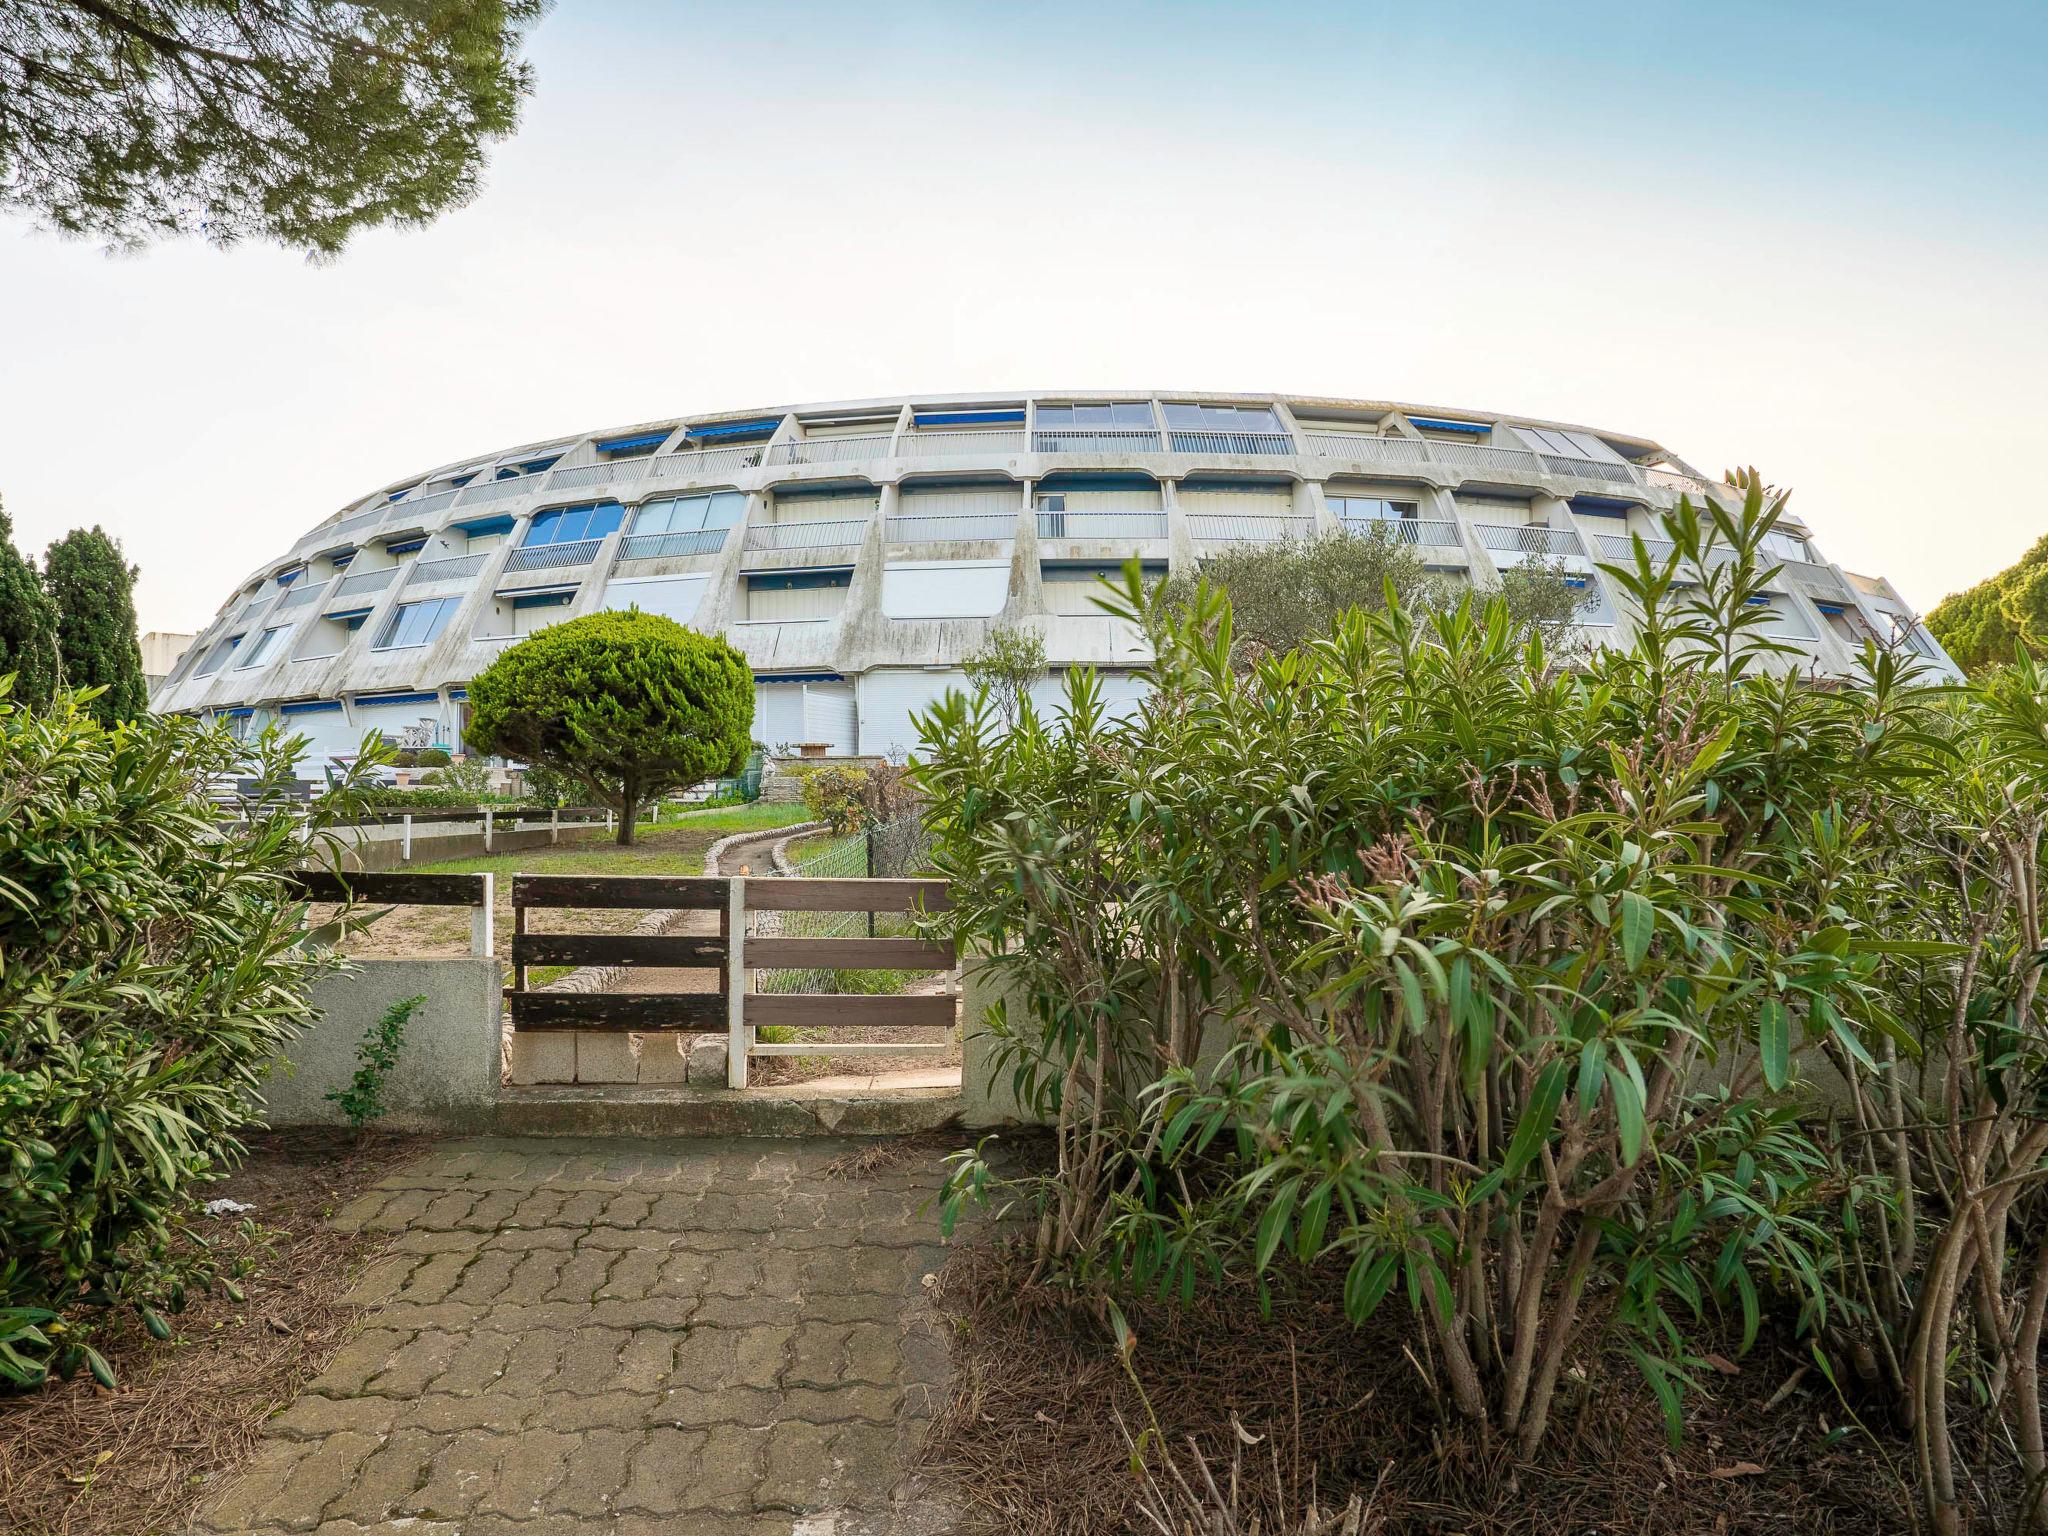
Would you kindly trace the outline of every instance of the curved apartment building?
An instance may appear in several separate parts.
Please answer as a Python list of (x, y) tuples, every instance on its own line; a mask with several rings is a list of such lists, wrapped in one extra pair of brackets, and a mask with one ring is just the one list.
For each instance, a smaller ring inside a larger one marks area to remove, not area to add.
[[(1626, 557), (1632, 531), (1655, 541), (1657, 515), (1684, 493), (1733, 496), (1650, 438), (1493, 412), (1287, 395), (1062, 391), (881, 400), (706, 414), (565, 437), (458, 460), (392, 483), (326, 519), (247, 576), (154, 696), (155, 708), (229, 719), (240, 733), (278, 718), (309, 740), (308, 776), (376, 729), (400, 744), (461, 747), (467, 682), (514, 640), (546, 624), (599, 609), (640, 607), (725, 636), (748, 658), (757, 679), (756, 737), (773, 748), (820, 742), (836, 755), (914, 748), (913, 713), (963, 677), (959, 667), (997, 623), (1038, 630), (1053, 667), (1097, 666), (1112, 697), (1137, 698), (1147, 653), (1139, 636), (1094, 608), (1091, 589), (1132, 556), (1159, 573), (1194, 568), (1216, 548), (1385, 524), (1435, 571), (1483, 586), (1516, 561), (1559, 559), (1590, 599), (1582, 621), (1595, 637), (1627, 636), (1631, 618), (1597, 564)], [(1849, 574), (1824, 559), (1804, 526), (1786, 523), (1770, 537), (1783, 567), (1769, 601), (1778, 635), (1800, 647), (1799, 666), (1848, 675), (1865, 637), (1908, 646), (1949, 673), (1956, 669), (1887, 581)]]

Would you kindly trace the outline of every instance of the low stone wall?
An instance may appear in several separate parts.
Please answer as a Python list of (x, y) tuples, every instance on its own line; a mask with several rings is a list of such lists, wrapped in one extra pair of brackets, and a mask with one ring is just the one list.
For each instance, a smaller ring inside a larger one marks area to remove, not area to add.
[(363, 959), (315, 983), (311, 997), (318, 1019), (277, 1057), (262, 1090), (268, 1124), (279, 1127), (346, 1124), (346, 1118), (326, 1094), (346, 1088), (357, 1067), (357, 1050), (366, 1032), (393, 1003), (419, 994), (428, 998), (407, 1024), (405, 1045), (384, 1089), (388, 1112), (381, 1124), (404, 1130), (470, 1133), (488, 1131), (495, 1125), (501, 1073), (501, 971), (495, 958), (414, 960)]

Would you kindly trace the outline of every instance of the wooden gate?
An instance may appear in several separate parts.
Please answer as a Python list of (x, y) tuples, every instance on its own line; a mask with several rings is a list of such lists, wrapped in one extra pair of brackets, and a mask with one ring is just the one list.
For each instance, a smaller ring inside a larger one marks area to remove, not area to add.
[[(957, 960), (953, 942), (912, 936), (859, 937), (747, 936), (747, 913), (753, 911), (883, 913), (937, 912), (951, 908), (946, 881), (916, 879), (782, 879), (757, 877), (543, 876), (513, 875), (512, 985), (505, 994), (514, 1030), (712, 1031), (724, 1026), (728, 1033), (728, 1083), (745, 1087), (749, 1056), (901, 1050), (885, 1042), (834, 1043), (829, 1037), (790, 1043), (762, 1043), (756, 1033), (764, 1024), (827, 1032), (836, 1027), (928, 1028), (953, 1026), (957, 1017), (958, 989), (915, 997), (806, 993), (757, 993), (748, 986), (750, 970), (780, 968), (952, 970)], [(529, 991), (526, 970), (537, 965), (716, 969), (717, 990), (699, 993)], [(718, 934), (713, 935), (534, 932), (528, 913), (539, 908), (714, 911), (719, 914)]]

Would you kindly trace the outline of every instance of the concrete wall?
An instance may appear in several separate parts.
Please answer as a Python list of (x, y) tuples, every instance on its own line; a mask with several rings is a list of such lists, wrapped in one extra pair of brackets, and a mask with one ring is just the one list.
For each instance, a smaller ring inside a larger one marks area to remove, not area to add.
[(385, 1088), (388, 1115), (379, 1123), (397, 1129), (446, 1132), (488, 1131), (495, 1121), (502, 1068), (500, 969), (495, 959), (363, 960), (316, 983), (311, 997), (319, 1019), (279, 1055), (262, 1090), (270, 1125), (345, 1125), (347, 1117), (324, 1095), (347, 1086), (356, 1069), (358, 1047), (365, 1033), (393, 1003), (422, 993), (427, 999), (407, 1025), (405, 1046)]

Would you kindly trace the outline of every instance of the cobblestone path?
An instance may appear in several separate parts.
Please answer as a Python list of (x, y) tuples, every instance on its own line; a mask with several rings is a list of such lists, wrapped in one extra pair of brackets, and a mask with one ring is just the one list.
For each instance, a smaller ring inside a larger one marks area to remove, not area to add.
[(942, 1260), (929, 1199), (940, 1178), (935, 1162), (921, 1161), (867, 1177), (835, 1177), (826, 1168), (849, 1144), (824, 1140), (565, 1141), (504, 1139), (445, 1143), (337, 1213), (340, 1225), (394, 1234), (356, 1289), (368, 1308), (362, 1330), (269, 1428), (254, 1455), (205, 1506), (200, 1531), (459, 1536), (920, 1536), (949, 1529), (949, 1513), (904, 1469), (944, 1386), (946, 1351), (926, 1308), (924, 1279)]

